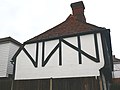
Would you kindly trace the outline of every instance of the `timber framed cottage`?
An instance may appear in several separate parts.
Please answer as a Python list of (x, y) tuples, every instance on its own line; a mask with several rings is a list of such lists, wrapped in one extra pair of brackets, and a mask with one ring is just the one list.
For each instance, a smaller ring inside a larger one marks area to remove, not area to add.
[(85, 9), (84, 5), (82, 1), (78, 2), (76, 2), (71, 4), (73, 14), (70, 14), (66, 20), (60, 24), (33, 38), (26, 41), (14, 56), (13, 58), (14, 66), (14, 73), (15, 87), (14, 85), (15, 90), (109, 90), (109, 85), (112, 78), (112, 52), (111, 45), (110, 30), (105, 28), (103, 28), (87, 23), (84, 14), (84, 9)]

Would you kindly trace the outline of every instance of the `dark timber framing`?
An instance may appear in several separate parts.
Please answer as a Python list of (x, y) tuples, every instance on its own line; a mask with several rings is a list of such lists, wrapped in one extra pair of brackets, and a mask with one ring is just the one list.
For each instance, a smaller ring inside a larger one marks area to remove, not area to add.
[[(112, 52), (111, 41), (110, 34), (110, 30), (107, 31), (103, 33), (101, 33), (102, 43), (103, 49), (103, 53), (105, 62), (105, 66), (104, 69), (101, 69), (101, 73), (102, 71), (105, 76), (106, 80), (110, 81), (109, 80), (111, 81), (112, 77), (112, 73), (113, 65), (112, 59), (111, 55), (112, 57)], [(107, 71), (107, 72), (106, 73), (106, 71)]]
[(59, 40), (59, 65), (62, 65), (62, 44), (61, 46), (62, 42), (61, 44), (61, 37)]
[[(39, 43), (36, 43), (36, 56), (35, 60), (34, 60), (27, 50), (23, 47), (26, 45), (22, 45), (13, 57), (12, 60), (14, 60), (10, 62), (14, 65), (14, 70), (12, 71), (15, 71), (16, 58), (16, 55), (17, 57), (22, 50), (25, 52), (25, 53), (29, 58), (35, 67), (39, 66), (38, 65), (38, 55), (39, 47)], [(13, 74), (14, 74), (14, 73), (13, 72)]]
[(13, 57), (11, 62), (13, 65), (13, 79), (15, 75), (16, 63), (16, 59), (19, 54), (23, 48), (24, 46), (25, 45), (21, 45), (21, 46), (18, 50)]
[(62, 38), (66, 38), (70, 37), (79, 36), (91, 34), (99, 33), (106, 32), (106, 30), (110, 30), (108, 29), (96, 29), (98, 30), (93, 30), (86, 32), (79, 32), (81, 33), (67, 35), (55, 37), (51, 38), (38, 40), (30, 42), (28, 41), (24, 42), (24, 44), (30, 44), (38, 42), (49, 41), (58, 39)]
[(100, 60), (99, 56), (98, 43), (97, 38), (97, 34), (94, 34), (94, 38), (95, 44), (96, 54), (97, 62), (101, 61)]
[[(77, 36), (78, 44), (78, 49), (81, 50), (81, 45), (80, 40), (80, 36)], [(82, 53), (78, 52), (79, 64), (83, 63), (81, 61), (82, 57), (81, 59), (81, 54)]]
[[(44, 61), (44, 55), (41, 56), (43, 56), (42, 59), (42, 66), (44, 67), (47, 63), (51, 57), (59, 47), (59, 45), (58, 43), (55, 47), (50, 53)], [(44, 54), (43, 52), (42, 54)], [(44, 48), (43, 47), (43, 49), (44, 49)], [(42, 49), (42, 51), (43, 51), (43, 50)]]
[[(96, 30), (87, 32), (83, 32), (71, 35), (61, 36), (53, 38), (41, 40), (39, 40), (32, 42), (25, 42), (19, 49), (12, 59), (14, 61), (10, 61), (14, 64), (14, 71), (13, 75), (15, 76), (16, 60), (17, 57), (22, 50), (26, 53), (29, 58), (32, 58), (30, 59), (34, 66), (37, 67), (38, 61), (39, 44), (41, 41), (42, 45), (42, 66), (45, 66), (51, 57), (55, 52), (59, 47), (59, 65), (62, 65), (62, 43), (66, 44), (67, 45), (77, 51), (78, 51), (78, 54), (79, 64), (82, 64), (81, 60), (82, 60), (81, 56), (82, 54), (88, 58), (96, 62), (99, 62), (99, 51), (97, 37), (97, 33), (100, 33), (101, 37), (102, 43), (103, 53), (105, 57), (105, 55), (104, 51), (105, 45), (103, 45), (104, 42), (103, 41), (104, 38), (102, 34), (106, 33), (110, 34), (110, 30), (108, 29), (99, 29), (101, 30)], [(80, 36), (84, 35), (88, 35), (90, 34), (94, 34), (95, 49), (96, 51), (96, 57), (94, 57), (88, 54), (82, 50), (81, 51), (81, 46), (80, 42), (81, 44), (80, 40)], [(59, 43), (57, 45), (48, 56), (46, 60), (44, 60), (44, 56), (45, 50), (43, 49), (45, 49), (44, 45), (45, 47), (45, 42), (48, 41), (55, 40), (58, 39), (59, 41)], [(32, 43), (36, 43), (36, 58), (35, 58), (36, 60), (33, 59), (24, 47), (25, 45), (34, 44)], [(63, 39), (64, 38), (68, 38), (70, 37), (77, 37), (78, 47), (75, 46), (68, 42)], [(108, 43), (111, 43), (111, 42), (110, 36), (106, 37), (108, 38), (110, 42)], [(110, 54), (111, 52), (112, 54), (111, 48), (111, 44), (109, 46), (110, 52), (111, 50)], [(105, 61), (107, 62), (106, 59)]]
[(23, 49), (23, 50), (25, 53), (29, 58), (32, 62), (35, 67), (39, 66), (38, 65), (38, 55), (39, 45), (40, 44), (36, 43), (36, 59), (34, 60), (27, 50), (24, 48)]
[[(78, 53), (79, 64), (82, 64), (81, 58), (81, 54), (85, 56), (95, 62), (99, 62), (99, 51), (98, 47), (97, 34), (93, 34), (94, 36), (94, 40), (96, 53), (96, 57), (94, 57), (85, 52), (86, 51), (81, 50), (80, 35), (75, 36), (77, 37), (77, 39), (78, 47), (77, 47), (74, 45), (65, 40), (66, 39), (60, 38), (58, 43), (54, 48), (45, 59), (45, 55), (44, 57), (45, 53), (45, 41), (42, 42), (42, 67), (44, 67), (48, 62), (52, 56), (57, 50), (58, 48), (59, 50), (59, 65), (62, 65), (62, 45), (61, 44), (63, 43), (67, 45), (73, 49), (79, 52)], [(37, 42), (36, 45), (36, 56), (35, 60), (34, 60), (27, 50), (23, 47), (23, 50), (25, 53), (29, 58), (35, 67), (39, 66), (38, 65), (38, 56), (39, 46), (39, 42)]]
[(44, 66), (44, 56), (45, 46), (45, 42), (42, 42), (42, 66)]

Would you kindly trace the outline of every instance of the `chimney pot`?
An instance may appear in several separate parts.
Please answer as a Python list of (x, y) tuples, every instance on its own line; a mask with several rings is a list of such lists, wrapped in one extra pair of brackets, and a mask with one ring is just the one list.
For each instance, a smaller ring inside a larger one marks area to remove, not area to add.
[(84, 11), (85, 7), (84, 6), (83, 1), (79, 1), (79, 2), (72, 3), (71, 6), (73, 14), (74, 17), (79, 21), (85, 23), (86, 21), (86, 19), (84, 15)]
[(71, 6), (73, 8), (80, 7), (84, 9), (85, 9), (83, 1), (79, 1), (79, 2), (72, 3)]

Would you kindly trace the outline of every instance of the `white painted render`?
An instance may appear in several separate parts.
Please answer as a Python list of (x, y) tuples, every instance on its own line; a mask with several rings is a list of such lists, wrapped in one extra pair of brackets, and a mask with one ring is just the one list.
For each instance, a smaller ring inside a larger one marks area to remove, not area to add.
[[(75, 65), (79, 64), (78, 53), (78, 52), (70, 47), (63, 43), (62, 44), (62, 51), (63, 61), (62, 59), (63, 63), (63, 66), (66, 66)], [(63, 39), (78, 47), (77, 41), (77, 37), (72, 37), (71, 38), (67, 38)]]
[[(95, 49), (94, 36), (95, 35), (85, 35), (81, 36), (81, 46), (82, 50), (83, 50), (88, 53), (88, 54), (93, 56), (96, 57)], [(87, 37), (86, 38), (86, 36), (87, 36)]]
[(4, 43), (0, 43), (0, 77), (8, 77), (8, 74), (12, 74), (13, 72), (13, 66), (10, 62), (13, 56), (18, 49), (19, 48), (18, 45), (13, 44), (15, 43), (10, 42), (6, 42)]
[(29, 54), (30, 52), (30, 56), (31, 54), (32, 58), (35, 58), (36, 54), (36, 44), (29, 44), (31, 45), (26, 45), (25, 47), (28, 52)]
[[(59, 66), (59, 52), (58, 48), (57, 50), (52, 56), (48, 62), (43, 68), (42, 65), (42, 42), (39, 43), (39, 51), (38, 58), (39, 56), (38, 62), (38, 66), (39, 67), (35, 68), (31, 61), (26, 54), (22, 50), (20, 53), (17, 57), (16, 61), (15, 80), (28, 79), (35, 79), (52, 78), (59, 78), (76, 77), (82, 77), (95, 76), (99, 76), (100, 74), (99, 70), (104, 66), (104, 60), (102, 47), (101, 38), (100, 34), (97, 34), (98, 45), (99, 49), (100, 62), (97, 63), (91, 60), (85, 56), (83, 55), (81, 55), (82, 60), (82, 64), (79, 64), (78, 53), (77, 51), (72, 48), (68, 46), (62, 42), (62, 64), (63, 65)], [(93, 34), (89, 34), (89, 35), (80, 36), (81, 48), (84, 51), (92, 56), (96, 57), (95, 47), (94, 42), (94, 38)], [(45, 42), (45, 59), (53, 49), (59, 42), (59, 40), (53, 40)], [(24, 47), (35, 60), (36, 50), (36, 43), (32, 44), (29, 44)], [(72, 37), (68, 38), (65, 38), (63, 39), (74, 45), (77, 47), (78, 47), (77, 37)]]
[[(45, 60), (49, 54), (55, 47), (59, 42), (58, 40), (52, 40), (54, 41), (49, 41), (45, 43)], [(55, 67), (59, 65), (59, 54), (57, 49), (56, 53), (53, 54), (53, 55), (46, 65), (47, 67), (51, 66), (52, 68), (54, 66)], [(39, 54), (42, 55), (42, 52)], [(40, 59), (40, 61), (41, 61), (41, 60)]]

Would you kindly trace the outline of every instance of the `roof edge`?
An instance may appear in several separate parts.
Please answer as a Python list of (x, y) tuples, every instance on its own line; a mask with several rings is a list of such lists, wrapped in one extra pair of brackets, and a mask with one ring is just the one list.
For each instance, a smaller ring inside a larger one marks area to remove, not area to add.
[(10, 42), (9, 41), (14, 43), (18, 45), (19, 46), (23, 45), (22, 44), (16, 40), (10, 37), (6, 37), (4, 38), (0, 38), (0, 43), (6, 42)]
[(100, 29), (96, 30), (96, 28), (93, 32), (93, 30), (88, 32), (81, 32), (76, 34), (66, 35), (61, 36), (57, 37), (49, 38), (50, 39), (45, 39), (33, 41), (28, 41), (24, 42), (24, 46), (26, 44), (30, 44), (38, 42), (47, 41), (55, 40), (60, 38), (64, 38), (73, 37), (79, 35), (83, 35), (96, 33), (103, 32), (106, 30), (110, 30), (108, 29), (103, 28), (105, 29)]

